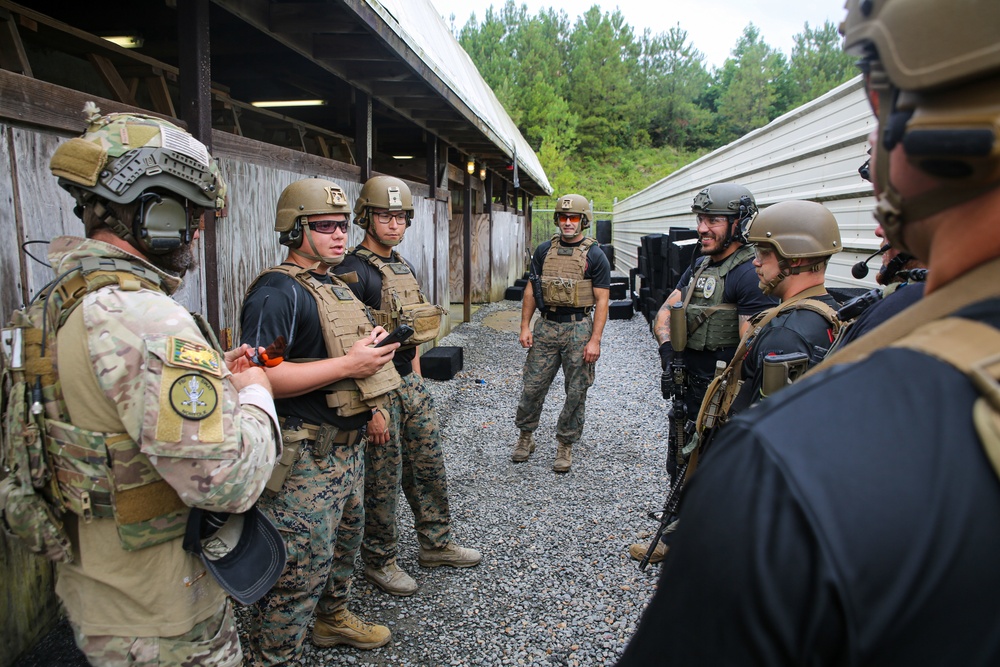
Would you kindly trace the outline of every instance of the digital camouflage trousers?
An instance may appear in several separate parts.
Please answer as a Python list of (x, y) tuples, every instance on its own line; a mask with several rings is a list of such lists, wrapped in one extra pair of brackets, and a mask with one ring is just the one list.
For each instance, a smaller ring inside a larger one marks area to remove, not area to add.
[(586, 395), (595, 378), (595, 364), (585, 362), (583, 358), (584, 347), (590, 339), (593, 331), (593, 323), (589, 316), (578, 322), (554, 322), (538, 317), (533, 329), (533, 343), (528, 352), (523, 371), (523, 388), (518, 405), (515, 423), (520, 431), (534, 432), (537, 428), (544, 401), (551, 384), (561, 367), (563, 371), (566, 398), (558, 419), (556, 432), (558, 441), (567, 444), (575, 443), (581, 436), (584, 427)]

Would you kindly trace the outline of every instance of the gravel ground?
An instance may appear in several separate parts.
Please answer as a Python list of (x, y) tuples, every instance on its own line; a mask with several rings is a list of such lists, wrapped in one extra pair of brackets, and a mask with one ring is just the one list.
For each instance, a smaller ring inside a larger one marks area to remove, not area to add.
[[(666, 422), (660, 395), (657, 351), (644, 319), (638, 314), (630, 320), (609, 320), (605, 329), (596, 380), (588, 395), (586, 426), (569, 474), (557, 475), (550, 470), (555, 453), (555, 425), (564, 396), (561, 371), (552, 385), (535, 438), (538, 448), (527, 463), (513, 464), (508, 458), (519, 433), (513, 424), (526, 351), (518, 345), (516, 327), (505, 326), (519, 318), (520, 302), (503, 301), (477, 309), (472, 322), (460, 325), (438, 344), (464, 348), (464, 370), (447, 382), (427, 381), (439, 411), (448, 476), (455, 541), (483, 551), (483, 562), (475, 569), (422, 569), (417, 563), (417, 546), (408, 505), (401, 503), (400, 565), (416, 579), (421, 589), (411, 598), (394, 598), (371, 586), (358, 572), (351, 608), (366, 619), (390, 626), (394, 640), (383, 648), (367, 651), (348, 648), (316, 649), (306, 640), (301, 665), (364, 665), (410, 667), (541, 665), (611, 665), (620, 656), (655, 588), (659, 568), (652, 566), (643, 574), (625, 552), (631, 541), (650, 538), (656, 526), (646, 512), (660, 508), (665, 488), (663, 465)], [(21, 661), (20, 666), (58, 663)]]

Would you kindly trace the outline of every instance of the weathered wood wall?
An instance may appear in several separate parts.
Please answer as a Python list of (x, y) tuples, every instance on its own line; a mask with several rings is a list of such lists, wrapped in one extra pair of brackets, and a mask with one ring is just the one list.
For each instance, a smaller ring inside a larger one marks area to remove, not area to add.
[(491, 256), (490, 269), (491, 273), (490, 292), (490, 302), (504, 299), (505, 289), (521, 277), (527, 266), (527, 257), (525, 253), (526, 234), (524, 228), (524, 216), (519, 216), (511, 211), (494, 210), (491, 233)]
[[(491, 285), (492, 281), (491, 256), (491, 228), (489, 216), (485, 214), (473, 214), (472, 219), (471, 277), (472, 281), (471, 303), (487, 303), (499, 299), (492, 298)], [(449, 260), (451, 265), (450, 274), (450, 289), (455, 302), (462, 302), (464, 293), (464, 277), (463, 272), (464, 254), (463, 216), (457, 211), (450, 222)], [(503, 299), (503, 288), (501, 288), (499, 298)], [(506, 273), (507, 267), (502, 270)]]

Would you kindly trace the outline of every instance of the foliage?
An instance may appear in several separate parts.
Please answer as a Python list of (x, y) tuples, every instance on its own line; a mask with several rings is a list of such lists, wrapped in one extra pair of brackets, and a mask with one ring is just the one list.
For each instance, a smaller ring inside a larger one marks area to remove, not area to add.
[[(664, 33), (653, 34), (647, 29), (638, 37), (618, 9), (606, 13), (596, 4), (572, 22), (564, 11), (548, 8), (530, 16), (526, 5), (506, 0), (499, 10), (488, 8), (481, 24), (474, 16), (455, 34), (537, 155), (557, 195), (576, 191), (609, 207), (614, 199), (638, 191), (702, 154), (738, 138), (851, 78), (856, 73), (852, 58), (842, 53), (835, 25), (827, 21), (820, 29), (805, 24), (789, 57), (765, 43), (757, 27), (748, 23), (722, 67), (708, 71), (703, 53), (696, 50), (679, 24)], [(551, 233), (550, 217), (539, 226)], [(536, 208), (545, 208), (543, 200), (536, 200)]]

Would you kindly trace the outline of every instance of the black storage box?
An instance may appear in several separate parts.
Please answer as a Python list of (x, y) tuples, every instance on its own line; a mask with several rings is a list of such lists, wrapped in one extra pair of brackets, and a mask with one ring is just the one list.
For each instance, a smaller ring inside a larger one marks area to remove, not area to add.
[(419, 356), (419, 360), (422, 377), (437, 380), (451, 380), (463, 367), (464, 360), (462, 347), (438, 346)]
[(633, 306), (631, 300), (622, 300), (618, 301), (612, 301), (609, 305), (609, 319), (616, 320), (627, 320), (632, 318), (634, 314)]
[(523, 295), (525, 287), (523, 286), (511, 286), (506, 288), (504, 298), (507, 300), (521, 301), (523, 299)]

